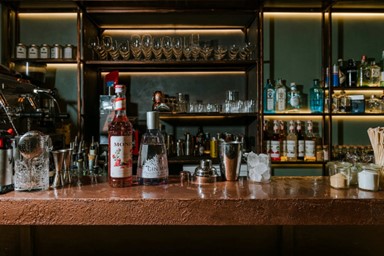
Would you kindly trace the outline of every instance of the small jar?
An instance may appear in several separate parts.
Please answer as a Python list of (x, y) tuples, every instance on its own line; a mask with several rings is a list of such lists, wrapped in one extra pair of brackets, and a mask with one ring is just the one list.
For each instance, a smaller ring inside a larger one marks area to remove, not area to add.
[(63, 49), (63, 58), (66, 59), (73, 59), (74, 47), (74, 46), (70, 44), (66, 44)]
[(39, 47), (35, 44), (31, 44), (29, 48), (28, 49), (28, 58), (31, 59), (38, 59), (39, 57)]
[(381, 167), (375, 164), (361, 164), (361, 163), (357, 165), (358, 167), (358, 175), (357, 173), (358, 179), (358, 185), (359, 189), (361, 189), (371, 191), (379, 191), (380, 171)]
[(47, 44), (42, 44), (40, 48), (40, 58), (42, 59), (46, 59), (50, 58), (50, 46)]
[(51, 52), (50, 56), (51, 55), (50, 57), (53, 59), (61, 59), (62, 57), (62, 46), (61, 46), (58, 44), (54, 44), (51, 49), (50, 54)]
[(352, 164), (351, 164), (347, 162), (328, 162), (327, 167), (329, 172), (330, 180), (330, 185), (332, 188), (339, 189), (347, 189), (350, 187), (351, 175), (351, 170)]
[(22, 43), (18, 43), (16, 47), (16, 58), (19, 59), (26, 59), (27, 57), (27, 49), (26, 45), (25, 45)]

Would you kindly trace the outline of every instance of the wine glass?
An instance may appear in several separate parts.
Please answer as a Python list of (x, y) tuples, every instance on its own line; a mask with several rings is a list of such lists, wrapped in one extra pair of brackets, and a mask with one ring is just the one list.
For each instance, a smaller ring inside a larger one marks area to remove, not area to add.
[(126, 40), (121, 43), (120, 43), (119, 47), (119, 51), (120, 55), (123, 59), (124, 60), (128, 60), (130, 57), (130, 53), (129, 40)]
[(132, 54), (135, 60), (140, 60), (142, 55), (142, 51), (141, 38), (139, 35), (135, 34), (136, 35), (132, 35), (131, 38), (130, 46)]
[(153, 40), (152, 51), (154, 56), (156, 60), (160, 60), (162, 57), (162, 42), (161, 38), (157, 37), (156, 36)]
[(146, 34), (142, 36), (142, 41), (141, 46), (142, 44), (142, 50), (144, 57), (145, 60), (150, 60), (152, 57), (152, 50), (153, 40), (151, 35), (147, 34)]
[(172, 59), (173, 49), (172, 51), (173, 46), (171, 37), (167, 36), (164, 36), (162, 40), (162, 47), (163, 53), (165, 57), (168, 61)]
[(183, 53), (182, 40), (182, 38), (178, 36), (173, 38), (173, 46), (172, 51), (173, 49), (173, 54), (176, 60), (179, 61), (180, 61), (181, 58)]

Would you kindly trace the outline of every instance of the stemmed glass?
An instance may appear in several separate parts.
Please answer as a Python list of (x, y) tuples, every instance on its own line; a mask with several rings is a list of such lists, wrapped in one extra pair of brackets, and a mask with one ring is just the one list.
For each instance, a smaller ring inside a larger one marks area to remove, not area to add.
[(162, 57), (162, 42), (161, 38), (157, 37), (156, 36), (153, 40), (153, 44), (152, 49), (153, 54), (156, 60), (160, 60)]
[(130, 45), (131, 51), (133, 56), (135, 60), (140, 60), (142, 55), (142, 50), (141, 39), (139, 35), (132, 35)]
[(179, 61), (180, 61), (181, 58), (183, 53), (182, 40), (182, 38), (177, 36), (173, 38), (173, 54), (176, 60)]
[(110, 50), (108, 52), (112, 59), (113, 60), (117, 61), (120, 55), (119, 47), (118, 45), (118, 41), (117, 43), (116, 39), (110, 48)]
[(193, 47), (192, 45), (191, 54), (194, 61), (197, 61), (200, 55), (201, 50), (200, 46), (196, 45), (194, 45)]
[(172, 59), (173, 50), (171, 49), (173, 48), (172, 39), (168, 36), (164, 36), (163, 39), (162, 47), (163, 53), (165, 57), (168, 61)]
[(226, 47), (219, 45), (214, 49), (214, 59), (217, 60), (223, 60), (228, 51)]
[(152, 50), (153, 40), (151, 35), (147, 34), (146, 34), (142, 36), (142, 41), (141, 46), (142, 44), (142, 50), (144, 57), (145, 60), (150, 60), (152, 57)]
[(237, 56), (239, 52), (239, 46), (238, 46), (234, 44), (235, 45), (230, 46), (228, 53), (228, 56), (230, 60), (236, 60)]
[(130, 52), (129, 41), (127, 40), (123, 41), (125, 42), (120, 43), (119, 47), (119, 51), (120, 55), (123, 59), (124, 60), (128, 60), (130, 57)]

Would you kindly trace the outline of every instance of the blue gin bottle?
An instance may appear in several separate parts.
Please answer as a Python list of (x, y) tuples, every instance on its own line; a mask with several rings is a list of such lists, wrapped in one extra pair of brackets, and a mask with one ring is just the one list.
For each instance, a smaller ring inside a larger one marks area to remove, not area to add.
[(323, 112), (324, 104), (324, 92), (320, 85), (319, 79), (314, 79), (312, 88), (310, 88), (310, 109), (311, 113), (321, 113)]
[(264, 99), (263, 105), (264, 107), (264, 113), (275, 113), (275, 88), (272, 83), (270, 79), (267, 79), (267, 81), (264, 87), (263, 99)]

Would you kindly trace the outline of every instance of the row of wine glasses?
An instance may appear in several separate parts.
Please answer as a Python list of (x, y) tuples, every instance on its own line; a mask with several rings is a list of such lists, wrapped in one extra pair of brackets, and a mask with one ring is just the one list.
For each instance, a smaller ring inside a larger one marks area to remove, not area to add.
[(256, 46), (248, 42), (241, 45), (235, 44), (228, 46), (218, 44), (216, 45), (209, 41), (204, 42), (192, 40), (192, 36), (185, 37), (181, 36), (161, 36), (155, 37), (148, 34), (142, 35), (134, 34), (129, 39), (125, 39), (121, 41), (115, 40), (110, 36), (104, 35), (101, 39), (97, 37), (89, 39), (88, 47), (92, 50), (92, 59), (95, 60), (142, 60), (149, 61), (153, 60), (180, 61), (194, 61), (203, 60), (205, 61), (214, 60), (218, 61), (223, 60), (254, 60)]

